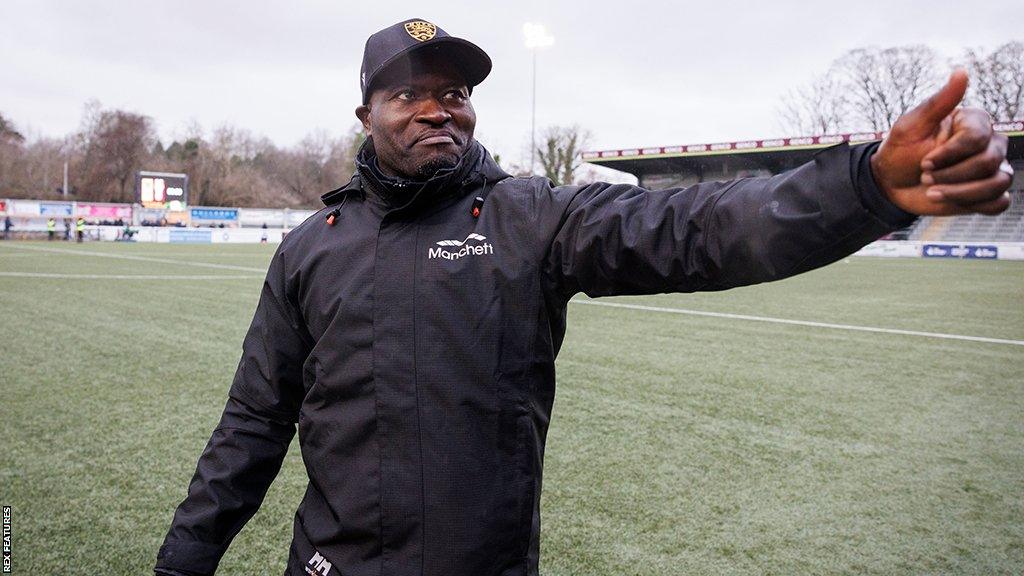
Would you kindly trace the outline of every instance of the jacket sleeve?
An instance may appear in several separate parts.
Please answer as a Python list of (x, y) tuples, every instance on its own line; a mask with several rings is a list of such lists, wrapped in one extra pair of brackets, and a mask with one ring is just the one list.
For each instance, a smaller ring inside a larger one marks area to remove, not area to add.
[(597, 184), (549, 189), (548, 213), (560, 215), (558, 223), (552, 226), (543, 266), (549, 289), (566, 300), (579, 291), (591, 296), (719, 290), (784, 278), (836, 261), (889, 232), (911, 224), (916, 217), (892, 205), (877, 188), (870, 171), (869, 159), (878, 144), (851, 146), (842, 144), (819, 151), (811, 162), (770, 177), (748, 178), (725, 182), (707, 182), (684, 188), (653, 191), (630, 185)]
[(185, 498), (176, 509), (170, 528), (158, 553), (155, 571), (193, 575), (214, 574), (221, 558), (231, 541), (258, 509), (271, 483), (279, 471), (294, 432), (304, 391), (304, 373), (312, 342), (295, 302), (288, 296), (288, 280), (285, 272), (283, 243), (271, 262), (253, 320), (244, 339), (243, 350), (220, 421), (200, 457)]

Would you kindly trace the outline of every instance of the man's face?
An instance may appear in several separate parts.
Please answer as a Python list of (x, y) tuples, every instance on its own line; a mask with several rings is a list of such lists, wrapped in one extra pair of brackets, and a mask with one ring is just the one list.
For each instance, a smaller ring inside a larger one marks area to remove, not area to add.
[(472, 141), (476, 119), (465, 81), (456, 69), (440, 54), (431, 53), (413, 60), (405, 59), (393, 64), (375, 80), (369, 103), (356, 109), (356, 114), (362, 123), (367, 135), (371, 136), (381, 170), (390, 175), (419, 180), (427, 179), (440, 169), (455, 166)]

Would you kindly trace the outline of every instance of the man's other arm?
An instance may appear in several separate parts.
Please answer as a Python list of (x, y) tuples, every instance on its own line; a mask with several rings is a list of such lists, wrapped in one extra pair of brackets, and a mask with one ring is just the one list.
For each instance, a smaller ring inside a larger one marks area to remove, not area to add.
[(304, 364), (313, 345), (295, 303), (288, 296), (288, 277), (285, 271), (285, 241), (275, 255), (270, 265), (255, 314), (243, 344), (243, 353), (234, 377), (222, 417), (200, 457), (185, 498), (176, 509), (170, 528), (157, 556), (155, 574), (212, 575), (231, 541), (258, 509), (271, 483), (278, 473), (293, 435), (304, 390), (303, 380)]

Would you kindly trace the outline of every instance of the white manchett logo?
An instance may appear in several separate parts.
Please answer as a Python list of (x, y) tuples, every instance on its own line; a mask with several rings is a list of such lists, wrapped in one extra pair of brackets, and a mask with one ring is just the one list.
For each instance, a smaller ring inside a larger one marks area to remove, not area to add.
[[(315, 576), (328, 576), (329, 573), (332, 567), (332, 563), (328, 561), (316, 550), (313, 557), (309, 561), (307, 567), (305, 567), (306, 573)], [(311, 570), (310, 566), (314, 567)]]
[(442, 240), (435, 243), (440, 246), (461, 246), (470, 240), (476, 240), (481, 241), (487, 238), (483, 236), (475, 233), (470, 233), (465, 240), (461, 241), (453, 240)]
[[(492, 244), (485, 242), (486, 237), (482, 235), (474, 233), (470, 233), (464, 240), (440, 240), (435, 243), (440, 248), (430, 248), (428, 251), (428, 259), (442, 258), (449, 260), (455, 260), (467, 256), (474, 256), (489, 255), (493, 254), (494, 249)], [(443, 247), (459, 248), (456, 250), (448, 250)], [(475, 243), (470, 244), (470, 241), (475, 241)]]

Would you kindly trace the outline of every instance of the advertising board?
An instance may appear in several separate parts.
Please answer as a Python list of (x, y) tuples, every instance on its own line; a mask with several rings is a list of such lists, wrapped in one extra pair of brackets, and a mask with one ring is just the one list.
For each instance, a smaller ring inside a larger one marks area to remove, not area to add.
[(178, 228), (173, 228), (169, 230), (168, 239), (169, 243), (186, 243), (193, 244), (202, 243), (206, 244), (211, 243), (211, 230), (207, 229)]
[(192, 208), (190, 211), (192, 221), (200, 220), (205, 221), (238, 221), (238, 209), (234, 208)]
[(41, 216), (58, 218), (70, 218), (73, 214), (73, 207), (72, 203), (41, 202), (39, 205), (39, 213)]
[(949, 258), (972, 259), (998, 259), (999, 253), (998, 246), (992, 245), (964, 244), (924, 244), (922, 247), (922, 256), (926, 258)]
[(239, 221), (242, 226), (253, 227), (259, 227), (265, 224), (269, 227), (282, 227), (285, 222), (285, 211), (281, 209), (272, 209), (242, 208), (239, 212)]
[(76, 215), (86, 218), (101, 218), (115, 220), (119, 218), (127, 220), (130, 220), (132, 215), (132, 209), (130, 205), (122, 204), (102, 204), (86, 203), (78, 202), (76, 208)]

